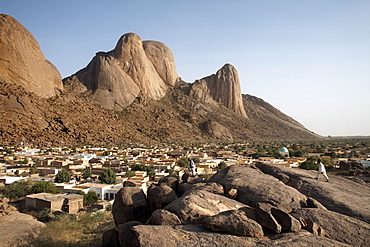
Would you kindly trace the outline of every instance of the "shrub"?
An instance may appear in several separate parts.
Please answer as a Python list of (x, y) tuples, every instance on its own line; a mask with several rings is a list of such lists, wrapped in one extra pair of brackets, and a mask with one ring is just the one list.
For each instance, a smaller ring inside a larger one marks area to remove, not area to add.
[(116, 172), (111, 168), (107, 168), (102, 171), (99, 177), (99, 179), (102, 183), (107, 184), (114, 184), (116, 181)]
[(55, 182), (58, 183), (68, 183), (70, 180), (71, 176), (67, 170), (63, 168), (58, 172), (58, 173), (55, 178)]
[(51, 182), (45, 181), (36, 181), (29, 190), (29, 192), (30, 194), (41, 193), (43, 192), (55, 194), (60, 192)]

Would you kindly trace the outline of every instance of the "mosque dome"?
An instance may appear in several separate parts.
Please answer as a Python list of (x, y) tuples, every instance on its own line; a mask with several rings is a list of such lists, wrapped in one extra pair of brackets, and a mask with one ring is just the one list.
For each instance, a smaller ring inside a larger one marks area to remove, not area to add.
[(286, 147), (282, 147), (279, 151), (281, 153), (288, 153), (289, 152), (287, 148)]

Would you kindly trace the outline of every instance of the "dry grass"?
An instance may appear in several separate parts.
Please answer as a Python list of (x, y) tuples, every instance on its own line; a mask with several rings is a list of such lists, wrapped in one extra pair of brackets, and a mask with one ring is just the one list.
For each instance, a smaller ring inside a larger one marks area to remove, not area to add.
[(37, 247), (55, 246), (56, 247), (73, 246), (82, 247), (84, 246), (101, 245), (101, 238), (104, 231), (114, 228), (113, 218), (110, 212), (98, 211), (99, 212), (85, 213), (77, 215), (63, 215), (59, 216), (54, 220), (46, 223), (46, 228), (42, 230), (38, 238), (30, 245)]

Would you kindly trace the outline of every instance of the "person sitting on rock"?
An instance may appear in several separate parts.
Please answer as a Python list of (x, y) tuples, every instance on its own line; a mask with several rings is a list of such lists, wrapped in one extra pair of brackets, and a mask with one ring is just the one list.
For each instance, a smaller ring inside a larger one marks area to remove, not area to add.
[(325, 167), (323, 163), (322, 164), (321, 159), (318, 159), (317, 164), (318, 162), (319, 168), (319, 169), (316, 174), (316, 177), (315, 177), (318, 181), (320, 174), (324, 174), (322, 175), (326, 178), (326, 182), (329, 182), (328, 176), (327, 176)]
[(190, 161), (190, 169), (193, 177), (194, 176), (196, 175), (196, 166), (193, 160), (191, 158)]

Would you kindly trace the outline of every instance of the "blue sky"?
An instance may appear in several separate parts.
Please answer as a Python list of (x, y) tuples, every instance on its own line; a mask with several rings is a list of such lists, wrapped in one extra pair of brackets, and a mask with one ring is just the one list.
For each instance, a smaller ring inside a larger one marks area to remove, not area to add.
[(257, 0), (253, 1), (243, 0), (225, 1), (213, 0), (163, 1), (123, 0), (119, 1), (77, 0), (0, 0), (0, 12), (10, 15), (22, 23), (37, 39), (46, 58), (56, 66), (64, 77), (71, 75), (87, 65), (97, 51), (112, 51), (120, 36), (128, 32), (135, 32), (144, 40), (156, 40), (165, 43), (174, 54), (178, 73), (185, 81), (190, 82), (214, 73), (226, 63), (234, 65), (239, 73), (243, 93), (260, 97), (299, 122), (315, 133), (326, 136), (370, 135), (370, 0)]

